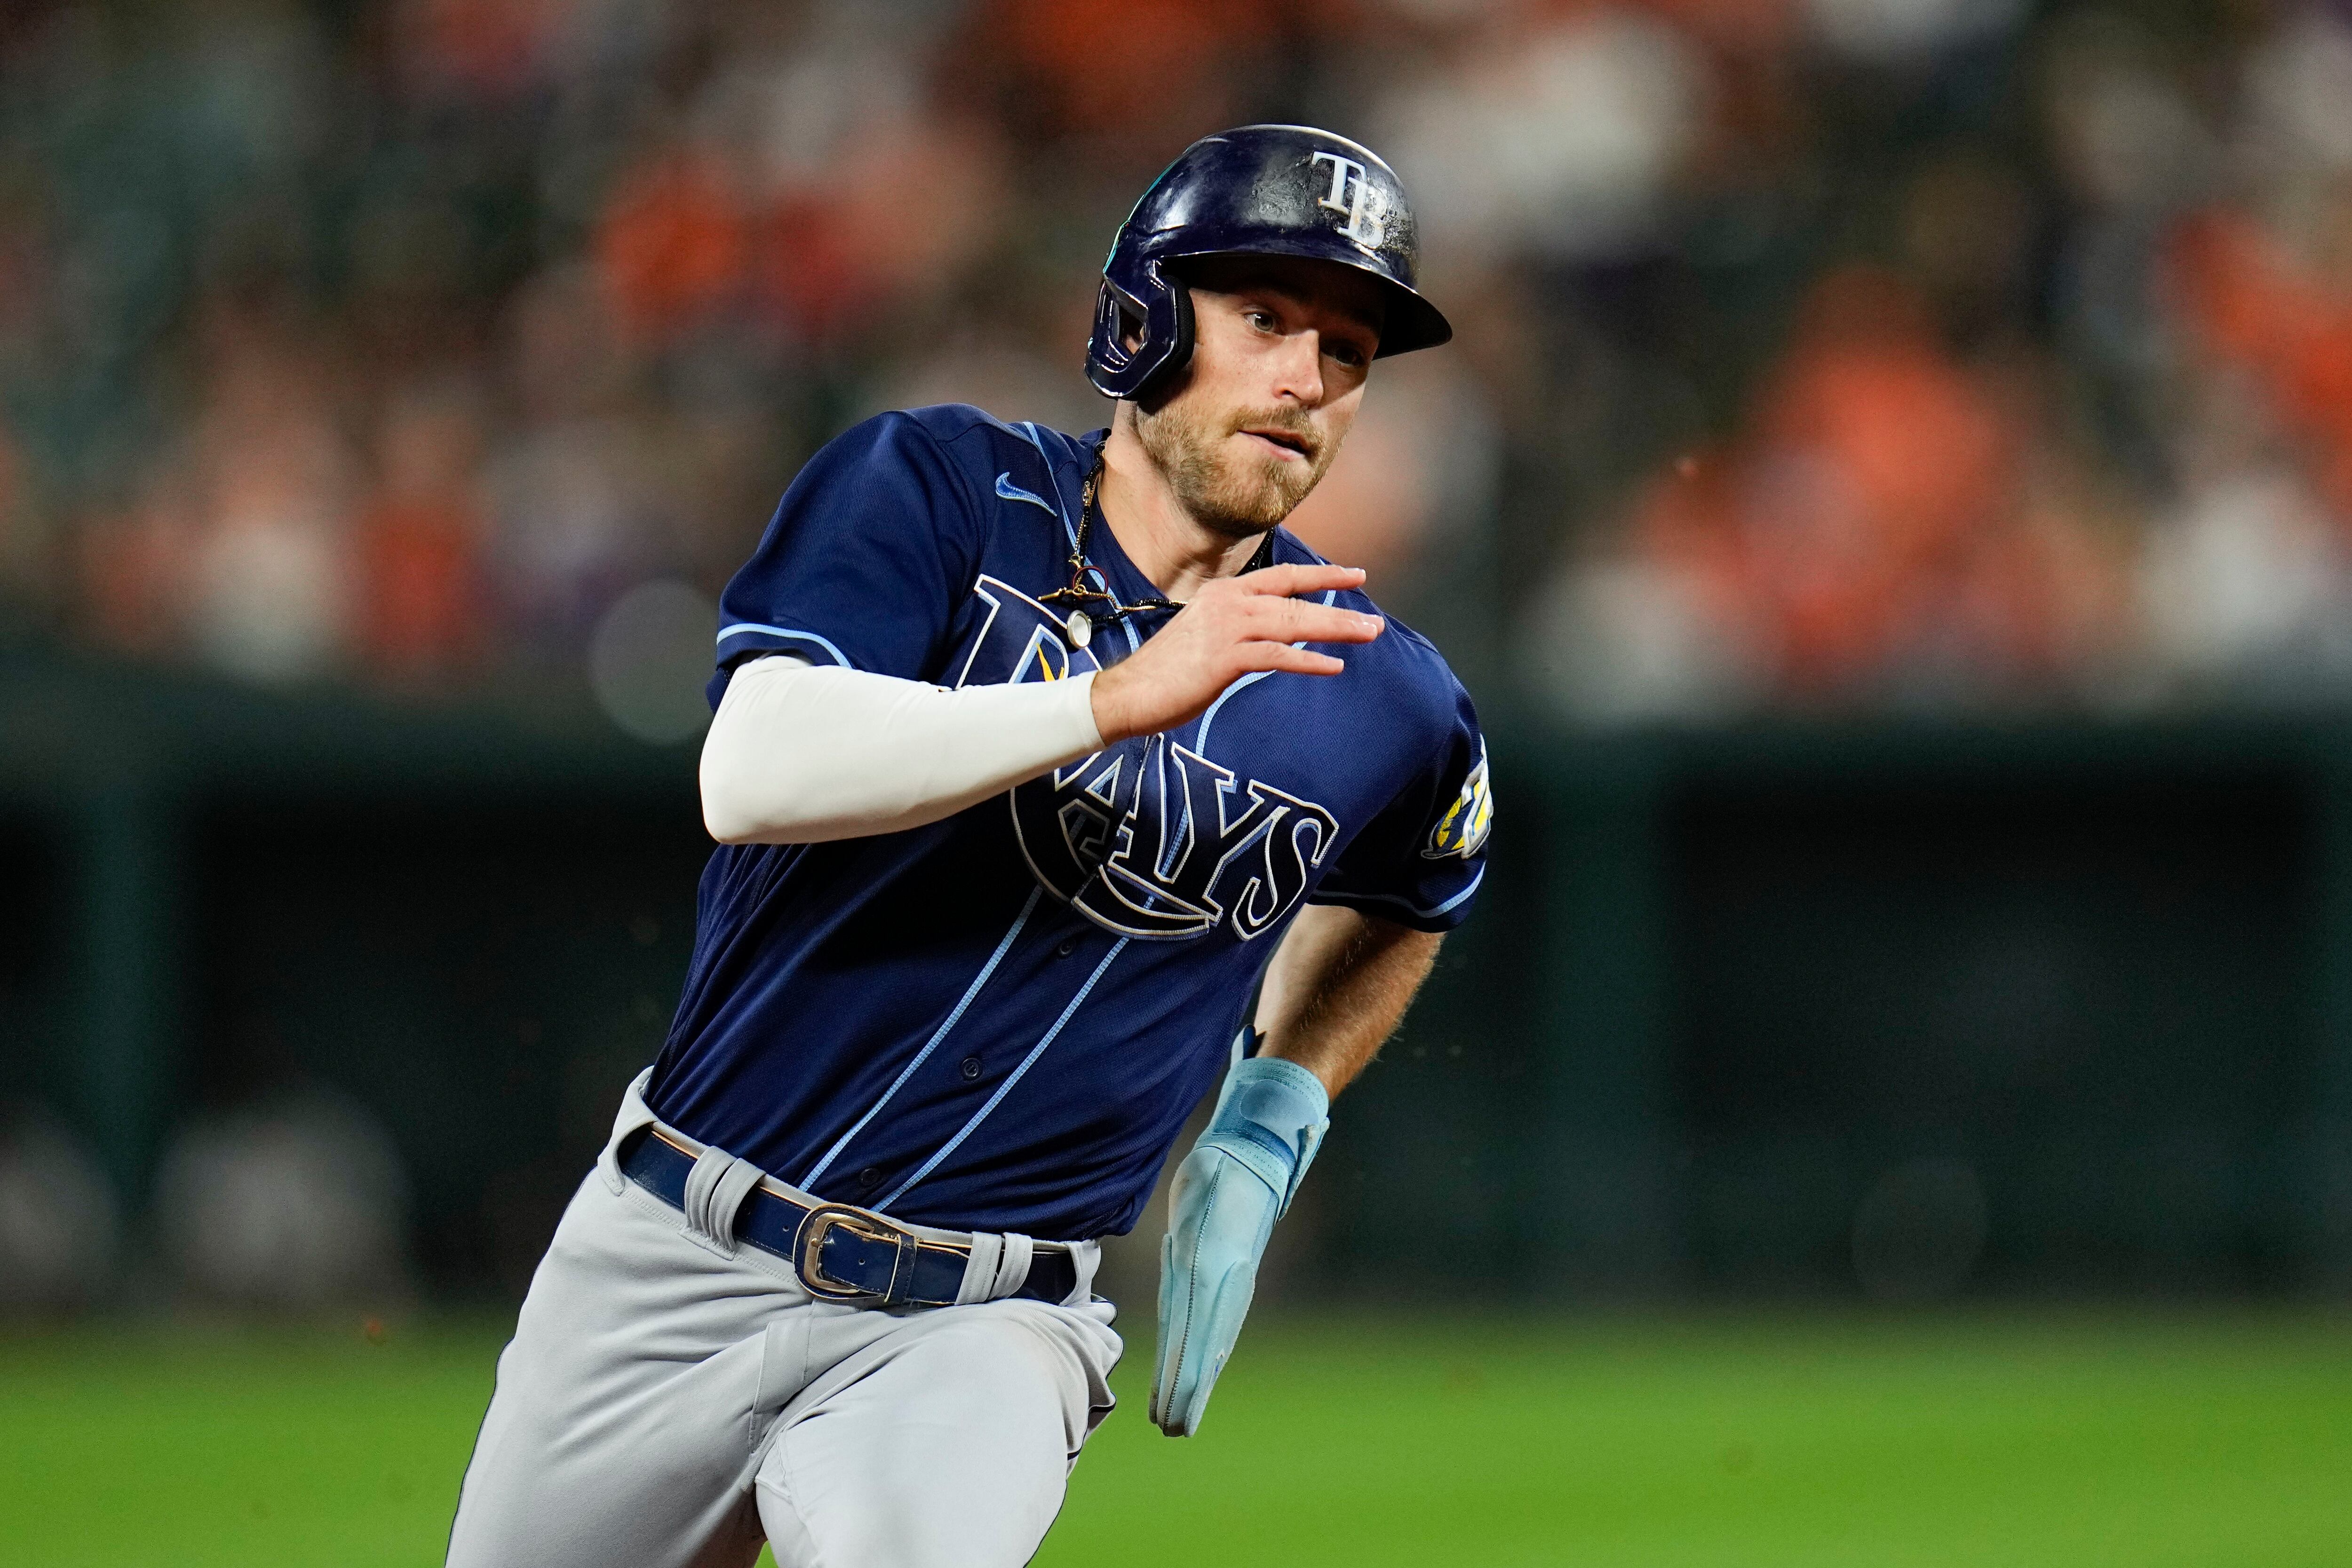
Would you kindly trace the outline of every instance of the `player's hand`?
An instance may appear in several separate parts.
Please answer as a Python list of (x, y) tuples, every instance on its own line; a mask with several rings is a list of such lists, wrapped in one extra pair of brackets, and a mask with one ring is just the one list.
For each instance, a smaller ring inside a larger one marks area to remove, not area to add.
[(1381, 617), (1305, 601), (1301, 596), (1358, 587), (1365, 578), (1360, 568), (1281, 564), (1210, 583), (1138, 651), (1094, 677), (1091, 697), (1095, 723), (1106, 744), (1169, 729), (1201, 715), (1232, 683), (1248, 674), (1275, 671), (1331, 676), (1345, 669), (1342, 660), (1294, 643), (1369, 643), (1384, 630)]
[(1328, 1127), (1328, 1096), (1315, 1074), (1291, 1061), (1260, 1057), (1242, 1061), (1229, 1072), (1211, 1124), (1180, 1167), (1172, 1186), (1171, 1225), (1163, 1244), (1158, 1321), (1158, 1360), (1150, 1406), (1151, 1419), (1171, 1437), (1197, 1432), (1211, 1390), (1233, 1351), (1254, 1292), (1256, 1270), (1275, 1222), (1286, 1209)]

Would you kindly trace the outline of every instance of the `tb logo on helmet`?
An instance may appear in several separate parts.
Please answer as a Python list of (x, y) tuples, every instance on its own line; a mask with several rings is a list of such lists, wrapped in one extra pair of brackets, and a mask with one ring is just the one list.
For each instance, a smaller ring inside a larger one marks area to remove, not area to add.
[(1312, 154), (1312, 164), (1331, 163), (1332, 169), (1330, 191), (1318, 201), (1318, 207), (1346, 214), (1349, 221), (1339, 229), (1340, 233), (1368, 250), (1378, 250), (1385, 237), (1385, 204), (1379, 190), (1368, 178), (1365, 164), (1333, 152), (1322, 150)]

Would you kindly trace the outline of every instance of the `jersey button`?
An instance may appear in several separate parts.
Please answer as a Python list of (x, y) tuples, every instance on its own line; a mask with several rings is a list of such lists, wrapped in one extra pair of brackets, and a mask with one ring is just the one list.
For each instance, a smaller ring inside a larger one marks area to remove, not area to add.
[(1075, 952), (1078, 939), (1075, 935), (1064, 938), (1057, 946), (1055, 951), (1057, 956), (1067, 957)]
[(980, 1060), (976, 1057), (967, 1057), (961, 1061), (960, 1069), (961, 1075), (967, 1082), (975, 1081), (981, 1076), (982, 1069)]
[(880, 1182), (882, 1174), (877, 1167), (867, 1167), (859, 1172), (856, 1180), (861, 1187), (870, 1188)]

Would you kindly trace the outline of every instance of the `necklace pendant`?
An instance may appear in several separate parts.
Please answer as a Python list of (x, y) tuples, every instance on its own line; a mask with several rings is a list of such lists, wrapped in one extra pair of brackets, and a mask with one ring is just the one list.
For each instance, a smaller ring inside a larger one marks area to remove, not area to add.
[(1092, 620), (1082, 611), (1073, 610), (1069, 614), (1065, 624), (1067, 640), (1074, 647), (1083, 649), (1090, 643), (1094, 628)]

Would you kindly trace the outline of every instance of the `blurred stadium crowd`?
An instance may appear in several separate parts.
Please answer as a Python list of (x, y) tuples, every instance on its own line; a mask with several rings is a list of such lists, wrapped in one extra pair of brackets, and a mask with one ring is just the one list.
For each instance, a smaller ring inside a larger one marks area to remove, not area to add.
[(1304, 118), (1356, 134), (1387, 154), (1423, 204), (1431, 287), (1460, 324), (1459, 348), (1385, 372), (1346, 460), (1298, 524), (1412, 618), (1443, 586), (1494, 638), (1469, 664), (1590, 720), (1800, 707), (2290, 701), (2352, 680), (2352, 6), (2254, 1), (2029, 6), (2024, 0), (1342, 0), (1306, 6), (1239, 0), (400, 0), (125, 3), (0, 13), (0, 620), (16, 635), (205, 664), (260, 683), (348, 678), (433, 695), (562, 677), (707, 637), (709, 604), (803, 457), (867, 411), (951, 397), (1081, 430), (1105, 418), (1077, 370), (1100, 252), (1134, 194), (1194, 134), (1250, 118)]

